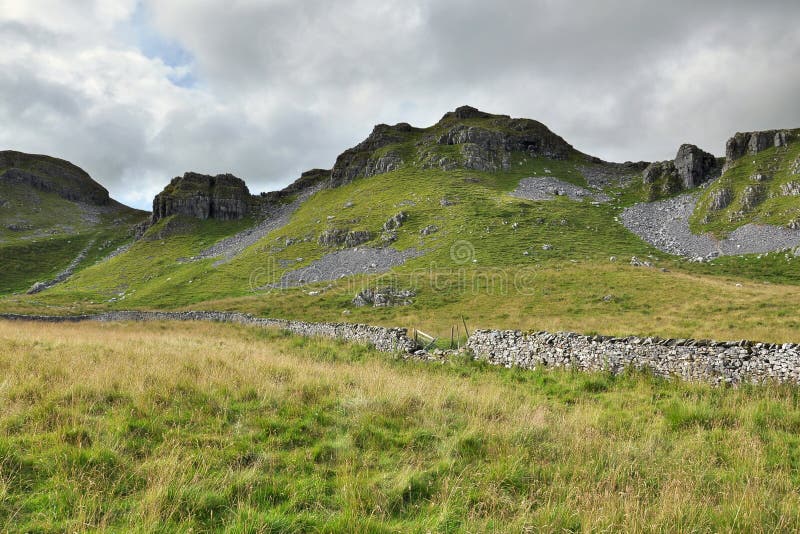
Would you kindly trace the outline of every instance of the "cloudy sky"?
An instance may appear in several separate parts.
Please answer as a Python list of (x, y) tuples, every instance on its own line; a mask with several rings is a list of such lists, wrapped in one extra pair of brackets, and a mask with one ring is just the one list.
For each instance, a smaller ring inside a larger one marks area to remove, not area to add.
[(171, 177), (189, 170), (208, 173), (231, 172), (246, 179), (253, 193), (282, 187), (308, 168), (331, 166), (337, 154), (366, 137), (375, 123), (409, 122), (419, 126), (431, 125), (447, 111), (466, 103), (487, 111), (539, 119), (582, 151), (613, 161), (670, 159), (681, 142), (692, 142), (721, 155), (726, 138), (736, 131), (800, 126), (800, 1), (491, 0), (69, 0), (0, 0), (0, 148), (55, 155), (82, 166), (124, 203), (148, 208), (153, 197)]

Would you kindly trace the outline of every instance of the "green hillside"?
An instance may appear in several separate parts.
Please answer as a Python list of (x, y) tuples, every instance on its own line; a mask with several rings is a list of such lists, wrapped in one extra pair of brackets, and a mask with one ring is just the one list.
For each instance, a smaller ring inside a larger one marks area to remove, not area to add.
[[(795, 311), (800, 299), (800, 270), (793, 255), (781, 253), (724, 257), (698, 264), (659, 251), (626, 229), (617, 219), (625, 207), (648, 200), (650, 191), (642, 181), (642, 164), (610, 164), (581, 153), (538, 122), (482, 113), (470, 108), (460, 108), (429, 128), (379, 125), (365, 141), (340, 155), (331, 171), (315, 170), (282, 192), (263, 195), (251, 204), (276, 209), (299, 203), (286, 221), (227, 258), (200, 257), (205, 249), (259, 226), (259, 211), (235, 220), (201, 220), (180, 213), (163, 217), (124, 253), (105, 262), (86, 261), (67, 281), (36, 295), (8, 295), (0, 301), (1, 310), (56, 313), (117, 309), (202, 309), (239, 310), (274, 317), (395, 324), (419, 328), (449, 339), (452, 326), (466, 322), (469, 328), (565, 329), (594, 332), (728, 338), (800, 339)], [(369, 250), (391, 248), (409, 259), (386, 272), (306, 281), (301, 287), (279, 287), (283, 276), (353, 247), (343, 243), (346, 236), (358, 238), (356, 247)], [(788, 168), (800, 145), (795, 143), (735, 162), (704, 194), (704, 200), (717, 187), (750, 175), (759, 162), (773, 162), (771, 189), (791, 181)], [(609, 199), (604, 202), (560, 193), (547, 200), (529, 200), (512, 194), (522, 179), (534, 176), (581, 188)], [(354, 308), (351, 301), (359, 289), (386, 285), (415, 292), (411, 306)], [(784, 224), (792, 209), (800, 209), (800, 197), (782, 197), (761, 204), (767, 221)], [(76, 253), (85, 239), (63, 244), (65, 258)], [(392, 217), (402, 214), (399, 228), (384, 227)], [(702, 228), (722, 230), (717, 217)], [(182, 188), (176, 178), (163, 195)], [(775, 203), (787, 206), (782, 216), (771, 206)], [(633, 255), (647, 266), (631, 266)], [(763, 220), (754, 214), (737, 222)]]
[[(791, 131), (790, 141), (786, 146), (772, 147), (753, 155), (747, 155), (729, 163), (726, 171), (721, 178), (704, 192), (692, 219), (693, 229), (697, 232), (709, 231), (719, 235), (723, 235), (747, 223), (770, 224), (784, 226), (794, 223), (800, 225), (800, 129)], [(718, 209), (713, 209), (714, 197), (727, 199), (728, 204)]]
[(36, 282), (50, 280), (65, 269), (83, 251), (84, 257), (75, 268), (79, 269), (91, 265), (134, 238), (133, 226), (147, 219), (147, 213), (121, 205), (108, 197), (108, 192), (79, 168), (68, 162), (50, 157), (7, 151), (0, 153), (0, 258), (0, 294), (25, 291)]

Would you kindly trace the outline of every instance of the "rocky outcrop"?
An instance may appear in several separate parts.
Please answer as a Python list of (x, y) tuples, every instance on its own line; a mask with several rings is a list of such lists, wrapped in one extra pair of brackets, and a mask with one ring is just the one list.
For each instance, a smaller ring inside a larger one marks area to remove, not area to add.
[(715, 157), (694, 145), (684, 144), (678, 149), (675, 159), (671, 161), (653, 162), (643, 170), (643, 184), (650, 186), (651, 191), (650, 198), (654, 199), (660, 196), (668, 196), (684, 190), (696, 187), (710, 180), (719, 174), (720, 168)]
[(434, 224), (432, 224), (427, 226), (420, 230), (420, 235), (424, 236), (428, 236), (435, 233), (439, 231), (439, 227)]
[(800, 182), (792, 181), (781, 185), (781, 194), (784, 196), (800, 196)]
[(510, 117), (506, 115), (493, 115), (479, 110), (470, 106), (466, 105), (459, 107), (454, 111), (445, 113), (439, 123), (443, 123), (454, 120), (475, 119), (484, 119), (488, 118), (499, 117), (508, 119)]
[(408, 218), (408, 213), (401, 211), (391, 217), (384, 223), (383, 228), (384, 231), (390, 231), (398, 229)]
[(723, 210), (729, 206), (733, 199), (733, 194), (731, 189), (727, 187), (723, 187), (711, 192), (708, 206), (708, 210), (715, 211)]
[(742, 192), (741, 201), (742, 210), (747, 211), (751, 211), (765, 199), (766, 193), (766, 189), (760, 184), (746, 186)]
[(264, 200), (266, 205), (273, 205), (277, 203), (284, 203), (292, 200), (299, 195), (318, 188), (322, 187), (330, 182), (331, 174), (331, 170), (321, 169), (313, 169), (308, 171), (303, 172), (300, 177), (288, 186), (278, 191), (264, 192), (260, 193), (260, 197)]
[(182, 177), (175, 177), (164, 190), (154, 198), (152, 219), (154, 223), (163, 218), (177, 214), (185, 215), (201, 219), (234, 220), (243, 218), (248, 215), (252, 201), (249, 191), (244, 181), (230, 174), (212, 176), (188, 172)]
[(414, 291), (408, 289), (404, 290), (399, 290), (389, 286), (380, 288), (367, 288), (359, 292), (351, 302), (356, 307), (363, 307), (367, 306), (378, 307), (401, 306), (411, 305), (413, 302), (412, 298), (416, 295)]
[(677, 173), (682, 182), (684, 189), (691, 189), (710, 179), (719, 168), (718, 167), (716, 158), (711, 154), (704, 151), (694, 145), (688, 144), (682, 144), (678, 151), (674, 163)]
[(82, 169), (64, 160), (42, 155), (36, 155), (13, 151), (0, 151), (0, 182), (27, 185), (41, 191), (54, 193), (68, 200), (88, 203), (96, 205), (106, 205), (110, 203), (109, 193), (105, 188), (96, 182)]
[[(546, 157), (554, 159), (564, 159), (575, 150), (565, 140), (552, 132), (544, 125), (531, 119), (513, 119), (504, 115), (492, 115), (464, 105), (453, 112), (446, 113), (434, 129), (438, 134), (424, 138), (419, 144), (423, 147), (428, 146), (428, 150), (422, 150), (419, 158), (423, 167), (448, 169), (459, 166), (469, 169), (488, 172), (510, 169), (511, 155), (516, 152), (525, 154), (531, 157)], [(451, 157), (439, 155), (434, 145), (460, 146), (460, 162)], [(465, 119), (484, 119), (485, 125), (471, 125), (458, 122)]]
[(785, 130), (766, 130), (768, 131), (745, 132), (738, 132), (726, 142), (726, 166), (730, 165), (734, 161), (746, 155), (754, 155), (769, 148), (785, 146), (792, 138), (792, 132)]
[(351, 230), (347, 229), (333, 228), (324, 231), (318, 238), (318, 243), (323, 246), (332, 247), (344, 246), (349, 248), (357, 246), (371, 240), (372, 236), (370, 232), (365, 230)]
[[(422, 133), (426, 134), (415, 143), (417, 150), (416, 159), (413, 163), (421, 167), (448, 170), (463, 168), (489, 172), (510, 169), (511, 155), (516, 151), (532, 157), (539, 156), (562, 160), (575, 151), (572, 146), (541, 123), (527, 119), (513, 119), (505, 115), (492, 115), (467, 106), (463, 106), (446, 114), (437, 124), (426, 130), (418, 129), (404, 123), (394, 125), (378, 124), (365, 141), (341, 154), (337, 159), (331, 173), (331, 185), (335, 187), (361, 177), (368, 177), (396, 170), (409, 163), (398, 150), (393, 150), (390, 145), (412, 141)], [(458, 146), (457, 154), (442, 147)], [(463, 121), (480, 119), (482, 124), (470, 124)]]
[(331, 186), (336, 187), (360, 177), (367, 177), (397, 169), (403, 164), (403, 160), (397, 152), (390, 151), (382, 154), (376, 151), (390, 145), (408, 140), (413, 133), (420, 130), (406, 123), (400, 123), (393, 126), (385, 124), (379, 124), (375, 126), (371, 134), (362, 142), (338, 156), (331, 173)]

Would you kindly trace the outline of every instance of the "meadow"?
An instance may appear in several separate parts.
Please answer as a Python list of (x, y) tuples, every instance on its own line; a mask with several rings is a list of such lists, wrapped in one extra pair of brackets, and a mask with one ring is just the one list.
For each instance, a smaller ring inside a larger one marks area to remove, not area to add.
[(356, 345), (294, 337), (278, 330), (205, 323), (146, 323), (54, 325), (0, 322), (0, 530), (35, 532), (207, 532), (344, 532), (729, 531), (774, 532), (800, 529), (800, 407), (797, 387), (766, 385), (734, 389), (667, 381), (632, 372), (618, 376), (493, 368), (462, 356), (442, 365), (409, 361)]

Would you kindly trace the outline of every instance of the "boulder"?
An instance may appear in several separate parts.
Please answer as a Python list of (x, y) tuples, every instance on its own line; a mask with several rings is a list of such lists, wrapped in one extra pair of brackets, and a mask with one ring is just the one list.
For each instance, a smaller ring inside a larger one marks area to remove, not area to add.
[(230, 174), (213, 176), (187, 172), (181, 177), (174, 178), (166, 188), (154, 198), (153, 205), (152, 222), (154, 223), (163, 218), (176, 214), (186, 215), (200, 219), (234, 220), (243, 218), (248, 215), (251, 204), (251, 196), (244, 181)]
[(416, 296), (413, 290), (398, 290), (392, 287), (384, 287), (382, 288), (368, 288), (361, 291), (352, 299), (352, 304), (356, 307), (372, 306), (375, 307), (384, 307), (400, 305), (405, 306), (413, 303), (412, 297)]
[(408, 216), (407, 212), (401, 211), (388, 219), (383, 226), (383, 230), (388, 231), (396, 230), (398, 228), (407, 220)]
[(318, 238), (318, 243), (323, 246), (332, 247), (344, 246), (349, 248), (357, 246), (370, 240), (372, 237), (370, 232), (365, 230), (358, 230), (354, 231), (349, 229), (333, 228), (324, 231)]
[(420, 231), (421, 236), (426, 236), (430, 235), (439, 231), (439, 227), (436, 225), (432, 224), (425, 227)]

